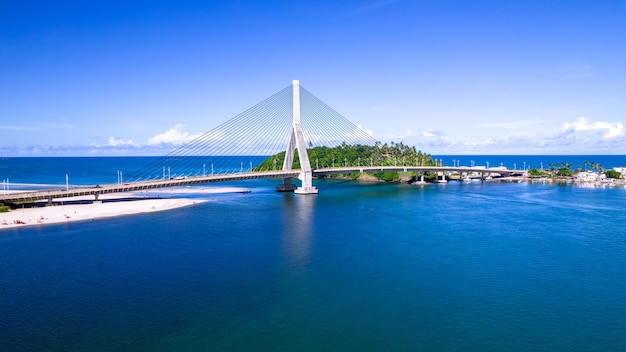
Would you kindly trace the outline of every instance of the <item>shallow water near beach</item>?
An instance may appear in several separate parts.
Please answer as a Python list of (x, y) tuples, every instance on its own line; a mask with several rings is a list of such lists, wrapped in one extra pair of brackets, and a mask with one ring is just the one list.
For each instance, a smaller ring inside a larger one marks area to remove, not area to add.
[(248, 194), (202, 195), (210, 200), (195, 207), (93, 221), (0, 231), (0, 350), (15, 351), (318, 351), (322, 350), (467, 351), (626, 351), (626, 212), (626, 188), (588, 188), (520, 183), (455, 183), (423, 186), (395, 185), (316, 180), (321, 193), (315, 197), (275, 193), (273, 179), (227, 184), (252, 189)]

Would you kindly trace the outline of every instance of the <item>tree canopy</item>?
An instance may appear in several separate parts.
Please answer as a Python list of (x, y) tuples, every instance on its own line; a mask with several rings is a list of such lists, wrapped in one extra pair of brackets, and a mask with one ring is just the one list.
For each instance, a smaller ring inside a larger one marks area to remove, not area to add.
[[(348, 145), (345, 143), (339, 146), (333, 148), (321, 146), (307, 149), (309, 160), (313, 169), (329, 167), (352, 166), (427, 166), (434, 165), (434, 161), (429, 154), (422, 153), (414, 147), (410, 147), (401, 143), (382, 144), (378, 141), (374, 146), (364, 145)], [(278, 170), (282, 168), (285, 157), (285, 151), (280, 153), (270, 156), (256, 167), (254, 171), (273, 170)], [(389, 181), (394, 181), (398, 179), (396, 172), (392, 173), (376, 173), (377, 178)], [(293, 169), (300, 169), (300, 164), (299, 157), (296, 150), (294, 157)]]

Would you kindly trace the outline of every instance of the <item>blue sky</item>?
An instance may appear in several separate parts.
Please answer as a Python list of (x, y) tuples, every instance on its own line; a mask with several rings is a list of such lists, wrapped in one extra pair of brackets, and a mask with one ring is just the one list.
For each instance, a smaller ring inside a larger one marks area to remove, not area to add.
[(401, 141), (433, 154), (626, 154), (626, 1), (440, 1), (436, 0), (340, 1), (126, 1), (26, 1), (0, 4), (0, 156), (165, 154), (164, 150), (210, 130), (289, 85), (293, 79), (344, 116), (366, 129), (380, 142)]

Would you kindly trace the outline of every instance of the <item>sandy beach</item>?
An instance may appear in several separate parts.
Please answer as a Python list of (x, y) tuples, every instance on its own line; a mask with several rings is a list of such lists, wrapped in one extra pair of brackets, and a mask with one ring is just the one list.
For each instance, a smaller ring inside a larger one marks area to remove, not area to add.
[[(238, 193), (248, 193), (250, 189), (229, 187), (216, 188), (177, 189), (157, 190), (151, 192), (131, 193), (123, 193), (100, 196), (102, 200), (122, 199), (128, 199), (124, 201), (108, 202), (96, 202), (89, 204), (70, 204), (40, 207), (17, 209), (10, 212), (0, 213), (0, 230), (5, 229), (19, 227), (81, 221), (111, 217), (169, 210), (184, 207), (191, 206), (208, 201), (207, 199), (172, 198), (167, 197), (155, 198), (145, 198), (158, 195), (197, 194)], [(88, 199), (92, 201), (93, 197), (74, 197), (65, 199), (69, 201), (74, 201)]]
[(174, 198), (169, 199), (142, 199), (138, 200), (102, 203), (62, 205), (31, 208), (17, 209), (7, 213), (0, 213), (0, 229), (27, 226), (90, 220), (101, 218), (135, 214), (149, 212), (163, 211), (188, 206), (192, 206), (207, 200), (197, 200)]

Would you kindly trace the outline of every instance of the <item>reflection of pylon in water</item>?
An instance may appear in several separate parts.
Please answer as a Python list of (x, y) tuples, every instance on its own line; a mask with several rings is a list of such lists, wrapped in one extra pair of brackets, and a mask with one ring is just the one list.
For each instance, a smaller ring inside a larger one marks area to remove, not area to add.
[(297, 194), (318, 194), (318, 189), (312, 185), (312, 171), (301, 126), (300, 103), (300, 88), (298, 80), (294, 80), (292, 85), (293, 89), (293, 93), (292, 126), (287, 144), (286, 152), (283, 166), (283, 170), (291, 170), (293, 165), (294, 152), (297, 147), (298, 155), (301, 167), (301, 172), (298, 178), (302, 181), (301, 187), (296, 187), (292, 184), (290, 178), (283, 179), (283, 183), (277, 187), (277, 191), (293, 191)]

